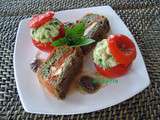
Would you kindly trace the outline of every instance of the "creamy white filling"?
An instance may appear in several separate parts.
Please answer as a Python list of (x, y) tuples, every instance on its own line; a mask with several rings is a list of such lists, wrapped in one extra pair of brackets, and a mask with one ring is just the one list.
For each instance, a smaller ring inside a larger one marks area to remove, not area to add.
[(109, 49), (107, 39), (103, 39), (102, 41), (98, 42), (93, 52), (93, 58), (94, 62), (100, 66), (100, 67), (107, 68), (113, 67), (117, 65), (118, 64), (112, 55)]
[(84, 33), (84, 37), (85, 36), (94, 28), (97, 23), (98, 22), (94, 22), (88, 27), (87, 27)]

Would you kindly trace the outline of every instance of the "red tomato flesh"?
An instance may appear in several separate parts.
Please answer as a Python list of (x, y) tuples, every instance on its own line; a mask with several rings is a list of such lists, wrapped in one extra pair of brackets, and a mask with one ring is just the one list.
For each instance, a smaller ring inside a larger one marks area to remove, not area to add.
[(54, 50), (55, 46), (54, 48), (51, 44), (51, 42), (43, 43), (39, 41), (37, 41), (33, 39), (32, 38), (32, 42), (34, 45), (35, 46), (42, 51), (50, 53), (50, 52)]
[(110, 78), (114, 78), (119, 77), (127, 73), (129, 69), (130, 65), (127, 66), (120, 64), (116, 66), (111, 68), (105, 69), (95, 64), (95, 65), (97, 72), (106, 77)]
[(136, 56), (136, 48), (134, 44), (127, 36), (123, 35), (119, 34), (121, 35), (111, 35), (108, 39), (109, 48), (111, 53), (117, 62), (121, 64), (127, 65), (131, 63), (135, 58)]

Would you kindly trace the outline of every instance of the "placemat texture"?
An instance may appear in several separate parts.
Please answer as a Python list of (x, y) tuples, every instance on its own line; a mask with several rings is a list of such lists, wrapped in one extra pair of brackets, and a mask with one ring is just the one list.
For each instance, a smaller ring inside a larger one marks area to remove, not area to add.
[[(119, 119), (148, 120), (160, 120), (160, 1), (158, 0), (0, 0), (0, 120), (64, 120), (94, 120)], [(133, 34), (139, 46), (145, 61), (147, 68), (151, 81), (151, 85), (146, 89), (142, 92), (128, 100), (117, 105), (95, 112), (84, 114), (73, 115), (65, 116), (43, 115), (26, 113), (22, 107), (18, 96), (14, 77), (13, 62), (13, 53), (15, 41), (16, 34), (19, 22), (23, 19), (29, 17), (33, 14), (39, 13), (43, 11), (49, 10), (53, 10), (57, 11), (67, 9), (86, 7), (97, 6), (101, 5), (111, 5), (116, 11), (124, 21), (129, 28)]]

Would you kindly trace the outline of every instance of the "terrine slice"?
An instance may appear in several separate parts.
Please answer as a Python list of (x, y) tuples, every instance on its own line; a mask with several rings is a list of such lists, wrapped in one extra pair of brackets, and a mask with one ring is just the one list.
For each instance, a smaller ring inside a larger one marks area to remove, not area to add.
[(67, 47), (62, 46), (55, 49), (55, 50), (49, 58), (39, 67), (37, 71), (38, 79), (39, 79), (41, 84), (50, 92), (52, 93), (57, 97), (61, 99), (65, 98), (65, 97), (72, 82), (75, 78), (76, 76), (81, 70), (83, 58), (82, 52), (80, 48), (73, 48)]

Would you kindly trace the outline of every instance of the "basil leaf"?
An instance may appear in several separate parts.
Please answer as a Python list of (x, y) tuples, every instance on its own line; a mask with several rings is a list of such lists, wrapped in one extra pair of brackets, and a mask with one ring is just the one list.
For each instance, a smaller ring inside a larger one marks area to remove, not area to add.
[(66, 44), (66, 38), (61, 38), (57, 40), (53, 42), (52, 41), (52, 46), (58, 46), (56, 47), (61, 46), (62, 46)]
[(52, 43), (53, 46), (60, 46), (67, 45), (71, 47), (73, 47), (84, 46), (92, 43), (96, 41), (95, 40), (88, 38), (82, 35), (84, 35), (85, 28), (85, 24), (82, 22), (75, 25), (75, 26), (71, 28), (67, 26), (65, 28), (65, 37), (63, 38), (61, 38), (57, 40)]
[(76, 24), (75, 26), (71, 28), (67, 27), (65, 28), (66, 36), (67, 37), (75, 38), (79, 38), (79, 37), (83, 36), (85, 29), (85, 24), (81, 22), (81, 23)]
[(75, 41), (77, 42), (69, 46), (71, 47), (75, 47), (88, 45), (95, 42), (95, 40), (88, 38), (82, 37), (78, 39)]

